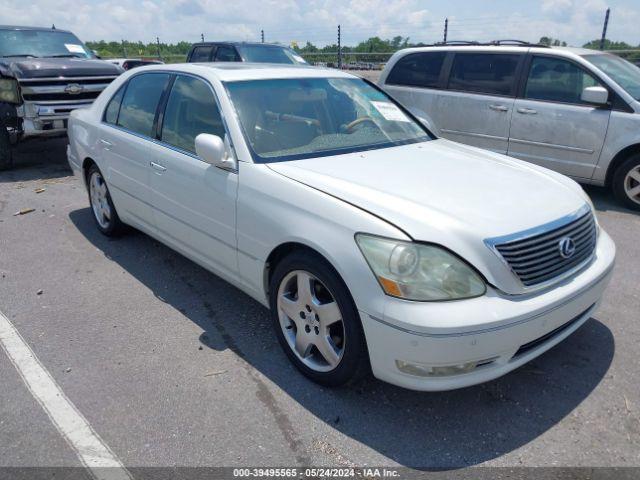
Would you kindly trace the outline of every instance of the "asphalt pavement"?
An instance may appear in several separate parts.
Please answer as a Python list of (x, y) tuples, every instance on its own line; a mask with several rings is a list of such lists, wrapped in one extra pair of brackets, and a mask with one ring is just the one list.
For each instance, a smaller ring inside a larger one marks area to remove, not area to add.
[[(272, 331), (266, 309), (230, 285), (146, 235), (133, 231), (119, 239), (104, 238), (94, 226), (83, 185), (71, 175), (65, 160), (65, 139), (21, 145), (14, 171), (0, 173), (0, 310), (10, 321), (70, 401), (125, 466), (279, 466), (296, 465), (369, 466), (374, 465), (453, 469), (471, 466), (640, 466), (640, 287), (640, 214), (618, 207), (606, 189), (587, 188), (598, 210), (598, 220), (617, 243), (618, 258), (613, 280), (597, 313), (571, 337), (534, 361), (500, 379), (483, 385), (445, 393), (416, 393), (369, 379), (356, 387), (330, 390), (313, 384), (298, 373), (281, 350)], [(0, 466), (80, 466), (78, 457), (53, 424), (5, 353), (0, 351)], [(34, 208), (29, 214), (13, 216), (24, 208)]]

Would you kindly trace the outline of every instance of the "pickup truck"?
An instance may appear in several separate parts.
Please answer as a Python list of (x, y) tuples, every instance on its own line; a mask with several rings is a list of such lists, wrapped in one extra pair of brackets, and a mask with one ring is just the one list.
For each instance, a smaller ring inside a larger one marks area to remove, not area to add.
[(88, 107), (106, 86), (124, 71), (121, 67), (99, 59), (72, 32), (51, 28), (0, 26), (0, 170), (12, 168), (13, 164), (12, 150), (17, 143), (30, 139), (65, 135), (70, 112), (76, 109)]

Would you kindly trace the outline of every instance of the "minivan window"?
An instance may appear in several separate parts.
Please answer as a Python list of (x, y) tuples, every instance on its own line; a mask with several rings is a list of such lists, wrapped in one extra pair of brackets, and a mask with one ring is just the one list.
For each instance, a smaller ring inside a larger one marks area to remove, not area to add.
[(240, 58), (234, 47), (230, 46), (223, 46), (218, 47), (215, 57), (216, 61), (223, 62), (235, 62), (240, 61)]
[(213, 47), (209, 46), (203, 46), (199, 47), (195, 47), (192, 54), (190, 62), (209, 62), (210, 60)]
[(111, 99), (108, 104), (105, 110), (104, 117), (104, 121), (107, 123), (116, 125), (117, 121), (121, 103), (125, 89), (125, 86), (122, 86)]
[(437, 87), (443, 63), (447, 53), (443, 51), (441, 52), (417, 53), (408, 55), (399, 60), (388, 75), (386, 82), (388, 84), (404, 86), (431, 87)]
[(136, 133), (150, 137), (154, 137), (153, 127), (155, 115), (159, 101), (169, 79), (169, 75), (164, 73), (150, 73), (135, 76), (130, 79), (123, 98), (119, 116), (118, 115), (117, 125)]
[(637, 66), (615, 55), (609, 54), (589, 54), (582, 57), (591, 63), (601, 70), (606, 74), (635, 99), (640, 101), (640, 67)]
[(161, 137), (162, 141), (183, 150), (195, 153), (195, 137), (202, 133), (209, 133), (224, 138), (225, 132), (220, 112), (213, 93), (211, 89), (204, 81), (197, 78), (186, 76), (177, 76), (168, 99), (164, 115)]
[(513, 54), (456, 53), (449, 81), (448, 88), (454, 90), (499, 95), (511, 95), (514, 90), (517, 65), (521, 55)]
[(573, 63), (559, 58), (543, 57), (534, 57), (531, 64), (524, 95), (527, 99), (576, 104), (586, 104), (580, 98), (585, 87), (600, 86), (599, 82), (591, 75), (581, 68)]

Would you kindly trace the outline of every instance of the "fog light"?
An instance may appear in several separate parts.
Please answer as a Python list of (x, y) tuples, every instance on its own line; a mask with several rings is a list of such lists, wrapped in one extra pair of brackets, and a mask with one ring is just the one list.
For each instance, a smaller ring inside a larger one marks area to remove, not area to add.
[(424, 377), (440, 377), (458, 375), (471, 372), (479, 365), (477, 364), (485, 365), (494, 359), (489, 360), (468, 362), (463, 364), (446, 366), (432, 366), (424, 365), (398, 360), (395, 361), (397, 368), (402, 372), (410, 375)]

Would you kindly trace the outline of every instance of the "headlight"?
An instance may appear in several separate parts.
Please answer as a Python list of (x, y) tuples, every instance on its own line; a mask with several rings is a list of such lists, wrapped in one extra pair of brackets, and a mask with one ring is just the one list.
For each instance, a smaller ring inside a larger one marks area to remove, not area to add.
[(452, 300), (476, 297), (485, 294), (486, 288), (483, 279), (466, 263), (451, 253), (437, 246), (394, 240), (363, 234), (356, 234), (356, 241), (365, 258), (386, 294), (409, 300), (424, 301)]
[(0, 101), (5, 102), (14, 103), (18, 104), (21, 103), (20, 97), (18, 91), (18, 82), (14, 79), (8, 79), (2, 78), (0, 81)]

